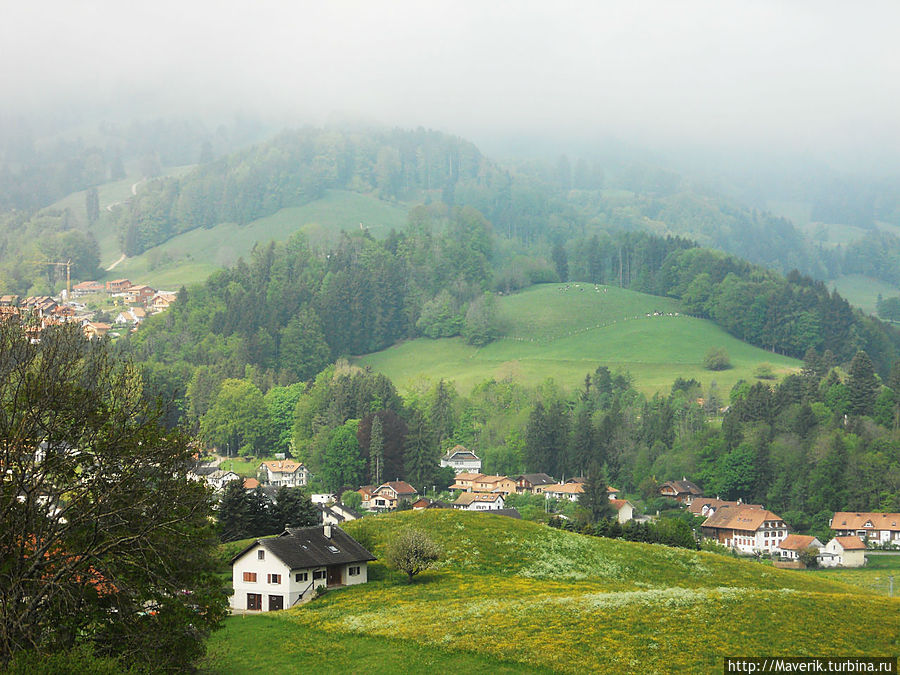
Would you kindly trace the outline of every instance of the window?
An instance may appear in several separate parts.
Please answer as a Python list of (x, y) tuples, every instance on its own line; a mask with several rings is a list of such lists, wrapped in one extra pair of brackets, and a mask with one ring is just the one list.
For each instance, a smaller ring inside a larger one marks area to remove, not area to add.
[(348, 568), (348, 575), (351, 576), (355, 576), (360, 574), (360, 566), (352, 566)]
[(295, 576), (295, 582), (304, 582), (308, 581), (308, 572), (302, 572), (300, 573), (296, 573)]
[(316, 570), (313, 574), (313, 578), (314, 580), (325, 579), (326, 577), (326, 570)]
[(271, 584), (281, 584), (281, 574), (267, 574), (267, 582)]
[(243, 572), (243, 582), (250, 582), (255, 583), (257, 580), (257, 572)]
[(262, 548), (257, 551), (258, 556), (258, 560), (264, 560), (265, 558), (265, 552)]

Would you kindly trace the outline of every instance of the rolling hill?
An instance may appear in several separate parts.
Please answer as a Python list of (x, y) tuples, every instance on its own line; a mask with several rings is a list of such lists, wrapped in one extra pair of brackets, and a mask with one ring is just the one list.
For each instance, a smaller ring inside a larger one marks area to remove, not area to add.
[[(342, 230), (362, 224), (377, 238), (382, 238), (393, 228), (401, 229), (406, 221), (408, 205), (398, 202), (389, 202), (370, 196), (342, 190), (331, 190), (322, 198), (297, 207), (284, 208), (272, 215), (242, 225), (223, 223), (210, 228), (199, 228), (188, 231), (123, 262), (105, 276), (104, 280), (125, 277), (159, 287), (172, 288), (202, 282), (215, 270), (234, 264), (239, 257), (247, 257), (254, 245), (285, 240), (297, 231), (304, 231), (312, 245), (324, 247), (334, 243)], [(105, 254), (109, 247), (102, 247)], [(102, 259), (107, 264), (108, 256)]]
[[(354, 359), (359, 366), (368, 366), (388, 376), (401, 390), (413, 387), (421, 378), (453, 380), (460, 392), (466, 392), (485, 379), (513, 377), (532, 386), (550, 377), (567, 388), (581, 385), (585, 375), (603, 364), (612, 370), (625, 369), (635, 377), (636, 388), (649, 394), (668, 390), (676, 377), (695, 378), (705, 386), (715, 380), (721, 392), (726, 392), (740, 379), (753, 380), (755, 370), (762, 362), (771, 364), (775, 373), (782, 376), (800, 367), (800, 362), (749, 345), (733, 337), (711, 321), (684, 316), (679, 301), (612, 287), (586, 284), (544, 284), (499, 299), (499, 313), (504, 337), (482, 348), (466, 345), (461, 338), (434, 340), (423, 338), (404, 342), (379, 352)], [(730, 355), (733, 368), (713, 373), (703, 367), (704, 356), (711, 347), (723, 347)]]
[(346, 524), (346, 530), (381, 557), (392, 534), (407, 525), (422, 529), (442, 544), (444, 556), (437, 568), (424, 573), (410, 586), (402, 573), (388, 570), (380, 560), (370, 565), (369, 584), (331, 591), (307, 605), (276, 614), (232, 618), (211, 638), (205, 671), (221, 673), (273, 671), (357, 672), (382, 657), (378, 670), (442, 672), (463, 667), (493, 668), (503, 672), (720, 672), (724, 655), (890, 655), (900, 647), (900, 600), (881, 597), (807, 572), (792, 572), (709, 553), (589, 537), (489, 514), (433, 510), (372, 516)]

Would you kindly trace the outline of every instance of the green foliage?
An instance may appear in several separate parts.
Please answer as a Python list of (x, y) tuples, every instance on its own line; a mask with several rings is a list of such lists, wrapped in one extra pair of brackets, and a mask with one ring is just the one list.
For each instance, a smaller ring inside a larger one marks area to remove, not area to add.
[(332, 431), (326, 444), (320, 461), (317, 476), (328, 491), (336, 492), (343, 486), (348, 485), (355, 486), (361, 484), (366, 466), (365, 460), (360, 452), (357, 436), (358, 420), (349, 420)]
[(272, 430), (269, 423), (268, 411), (262, 394), (256, 386), (245, 380), (230, 379), (223, 381), (209, 409), (200, 421), (200, 436), (209, 446), (216, 446), (230, 456), (251, 454), (258, 455), (265, 449), (271, 438)]
[(362, 496), (357, 492), (353, 490), (348, 490), (341, 495), (340, 500), (343, 505), (357, 511), (361, 509)]
[(714, 347), (707, 352), (704, 358), (704, 366), (706, 369), (716, 371), (725, 370), (733, 366), (732, 365), (728, 354), (722, 347)]
[(420, 315), (416, 323), (417, 330), (422, 334), (430, 338), (452, 337), (460, 334), (464, 326), (464, 318), (453, 298), (447, 290), (442, 290), (436, 297), (423, 305)]
[[(0, 462), (5, 468), (0, 494), (0, 549), (4, 550), (0, 579), (5, 599), (0, 604), (0, 661), (6, 662), (16, 651), (29, 650), (50, 653), (90, 644), (105, 667), (105, 656), (161, 670), (184, 670), (203, 653), (203, 640), (224, 618), (227, 597), (216, 571), (215, 538), (210, 523), (213, 495), (201, 484), (186, 477), (192, 453), (188, 438), (163, 426), (164, 411), (144, 398), (140, 374), (131, 363), (115, 360), (106, 342), (87, 342), (76, 323), (43, 331), (40, 342), (33, 342), (16, 321), (0, 324), (0, 408)], [(73, 665), (82, 657), (73, 651)]]
[(407, 528), (397, 533), (385, 549), (385, 559), (388, 564), (406, 574), (408, 579), (411, 584), (415, 576), (431, 567), (441, 559), (441, 551), (437, 544), (424, 532), (411, 528)]
[(486, 293), (474, 299), (469, 306), (465, 318), (465, 325), (463, 329), (463, 336), (468, 344), (480, 347), (487, 345), (498, 337), (499, 333), (497, 314), (497, 305), (495, 296), (490, 293)]

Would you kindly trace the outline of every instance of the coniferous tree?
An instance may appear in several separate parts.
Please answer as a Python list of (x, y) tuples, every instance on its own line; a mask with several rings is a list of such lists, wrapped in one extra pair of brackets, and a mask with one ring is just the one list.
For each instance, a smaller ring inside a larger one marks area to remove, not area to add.
[(380, 416), (374, 415), (371, 425), (371, 435), (369, 445), (370, 473), (370, 480), (372, 484), (377, 486), (382, 484), (383, 480), (384, 458), (384, 446), (383, 427)]
[(849, 403), (848, 410), (851, 415), (872, 415), (880, 386), (871, 360), (864, 350), (857, 352), (850, 364), (847, 386), (849, 391)]
[(244, 534), (251, 529), (250, 525), (249, 510), (246, 492), (243, 487), (243, 480), (234, 480), (226, 485), (217, 513), (219, 536), (223, 542), (234, 541), (250, 535)]
[(276, 493), (275, 504), (272, 510), (272, 523), (276, 532), (285, 527), (301, 527), (317, 525), (320, 519), (318, 510), (307, 494), (300, 489), (285, 486), (281, 486)]
[(438, 458), (436, 448), (423, 415), (415, 409), (411, 416), (405, 445), (404, 464), (406, 478), (412, 485), (418, 489), (432, 483), (438, 468)]

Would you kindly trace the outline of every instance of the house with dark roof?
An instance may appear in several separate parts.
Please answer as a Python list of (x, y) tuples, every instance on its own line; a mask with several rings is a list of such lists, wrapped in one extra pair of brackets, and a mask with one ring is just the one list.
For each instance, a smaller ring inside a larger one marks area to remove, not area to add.
[(440, 467), (451, 467), (457, 473), (479, 473), (482, 465), (481, 459), (471, 451), (461, 445), (457, 445), (451, 449), (440, 459)]
[(533, 473), (531, 474), (522, 474), (517, 476), (511, 477), (514, 481), (516, 485), (516, 494), (535, 493), (535, 488), (544, 485), (551, 485), (558, 482), (546, 473)]
[(341, 523), (360, 518), (361, 514), (350, 508), (338, 502), (328, 504), (317, 504), (315, 505), (320, 514), (322, 525), (340, 525)]
[(683, 477), (681, 481), (667, 481), (660, 486), (658, 490), (660, 496), (672, 498), (689, 506), (692, 502), (694, 498), (702, 496), (702, 490), (695, 484)]
[(369, 551), (338, 527), (327, 525), (305, 528), (288, 528), (278, 537), (257, 539), (231, 560), (234, 593), (231, 599), (231, 607), (235, 610), (270, 611), (285, 609), (310, 599), (319, 586), (334, 587), (354, 585), (367, 582), (367, 563), (376, 559)]

